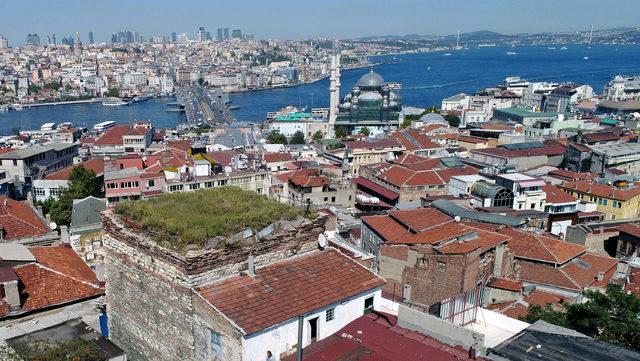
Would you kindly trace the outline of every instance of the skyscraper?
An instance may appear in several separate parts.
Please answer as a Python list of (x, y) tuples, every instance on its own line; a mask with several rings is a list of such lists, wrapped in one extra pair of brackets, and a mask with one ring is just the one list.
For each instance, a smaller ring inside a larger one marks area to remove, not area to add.
[(29, 33), (27, 36), (27, 44), (32, 45), (40, 45), (40, 41), (39, 37), (37, 33)]
[(8, 40), (4, 35), (0, 34), (0, 49), (7, 49), (9, 47), (8, 44)]
[(200, 42), (207, 40), (207, 37), (206, 32), (204, 27), (199, 27), (196, 38), (197, 41)]
[(91, 31), (90, 30), (88, 36), (89, 44), (93, 44), (94, 42), (93, 32)]
[(229, 38), (229, 28), (223, 28), (223, 38), (224, 40), (228, 40)]
[(53, 34), (52, 35), (52, 43), (54, 46), (57, 45), (57, 41), (55, 33)]
[(114, 44), (118, 42), (118, 38), (116, 33), (112, 33), (111, 39), (111, 43), (115, 43)]
[(217, 35), (216, 39), (217, 41), (221, 41), (225, 40), (223, 38), (223, 29), (221, 28), (217, 28)]
[(238, 39), (242, 39), (242, 34), (240, 29), (235, 29), (233, 30), (232, 31), (232, 35), (231, 33), (232, 38)]
[(170, 38), (172, 43), (175, 43), (177, 40), (177, 36), (176, 32), (171, 32), (171, 36)]

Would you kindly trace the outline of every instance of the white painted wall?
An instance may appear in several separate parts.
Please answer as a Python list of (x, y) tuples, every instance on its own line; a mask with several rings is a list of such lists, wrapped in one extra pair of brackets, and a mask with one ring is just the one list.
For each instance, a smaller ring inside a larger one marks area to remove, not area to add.
[[(304, 317), (303, 340), (303, 347), (310, 345), (310, 331), (309, 320), (318, 317), (318, 341), (333, 334), (354, 320), (363, 315), (365, 299), (374, 295), (374, 310), (380, 310), (382, 300), (381, 287), (355, 296), (338, 303), (319, 309)], [(288, 351), (297, 343), (298, 325), (298, 320), (295, 318), (258, 333), (250, 335), (243, 339), (242, 361), (260, 361), (265, 360), (267, 351), (271, 351), (277, 361), (281, 353)], [(326, 310), (335, 307), (334, 320), (326, 322)]]

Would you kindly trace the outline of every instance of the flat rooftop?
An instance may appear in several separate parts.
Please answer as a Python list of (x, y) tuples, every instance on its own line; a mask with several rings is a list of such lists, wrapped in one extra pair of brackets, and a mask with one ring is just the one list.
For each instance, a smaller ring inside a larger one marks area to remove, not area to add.
[(219, 188), (189, 192), (167, 194), (147, 200), (121, 202), (116, 205), (115, 212), (118, 216), (138, 225), (159, 245), (179, 252), (188, 246), (204, 247), (210, 239), (217, 237), (227, 237), (248, 230), (259, 231), (276, 221), (301, 218), (303, 211), (285, 204), (269, 199), (250, 191), (245, 191), (235, 187), (223, 187)]
[(640, 154), (640, 143), (613, 143), (611, 144), (597, 144), (588, 146), (593, 150), (598, 153), (605, 154), (614, 157), (632, 155), (636, 155)]

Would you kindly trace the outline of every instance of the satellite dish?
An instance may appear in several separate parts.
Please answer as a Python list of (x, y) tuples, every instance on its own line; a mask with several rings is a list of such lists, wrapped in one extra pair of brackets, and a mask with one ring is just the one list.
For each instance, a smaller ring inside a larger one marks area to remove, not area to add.
[(326, 246), (326, 238), (324, 234), (320, 234), (318, 237), (318, 244), (321, 249), (324, 249)]
[(459, 216), (455, 216), (454, 219), (455, 222), (459, 222), (461, 221), (461, 217)]
[(55, 222), (51, 222), (49, 225), (49, 227), (52, 231), (53, 230), (57, 229), (57, 224)]

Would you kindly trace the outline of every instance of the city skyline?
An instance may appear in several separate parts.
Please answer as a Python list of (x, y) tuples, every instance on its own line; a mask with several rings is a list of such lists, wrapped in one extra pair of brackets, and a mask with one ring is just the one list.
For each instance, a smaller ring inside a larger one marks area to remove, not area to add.
[[(93, 31), (95, 42), (109, 42), (112, 33), (126, 29), (138, 32), (146, 38), (158, 35), (169, 36), (172, 32), (187, 33), (194, 39), (200, 26), (215, 34), (216, 28), (242, 29), (242, 33), (252, 33), (259, 39), (354, 38), (371, 36), (417, 34), (424, 35), (487, 30), (503, 33), (524, 33), (578, 31), (588, 31), (592, 23), (595, 29), (638, 26), (634, 14), (640, 11), (640, 3), (626, 4), (604, 4), (600, 2), (571, 0), (558, 3), (548, 0), (531, 3), (523, 1), (512, 2), (507, 10), (499, 0), (484, 1), (481, 5), (467, 0), (454, 4), (427, 1), (407, 0), (396, 2), (371, 1), (365, 6), (361, 3), (344, 4), (334, 0), (313, 5), (313, 12), (309, 12), (309, 4), (300, 4), (290, 0), (280, 1), (274, 4), (251, 1), (240, 4), (230, 3), (212, 4), (197, 0), (188, 0), (184, 2), (159, 4), (146, 0), (134, 2), (115, 1), (107, 3), (97, 3), (88, 8), (85, 1), (69, 0), (52, 3), (40, 0), (35, 0), (29, 12), (22, 11), (22, 3), (15, 1), (3, 2), (4, 12), (13, 14), (0, 30), (13, 47), (24, 45), (28, 33), (39, 33), (42, 42), (47, 36), (55, 33), (59, 36), (80, 34), (82, 41), (88, 42), (88, 33)], [(526, 22), (519, 16), (525, 12), (527, 16)], [(40, 19), (37, 23), (30, 21), (34, 16)], [(304, 26), (297, 20), (305, 16)], [(138, 15), (142, 13), (148, 14), (142, 19)], [(543, 10), (552, 7), (554, 12)], [(366, 17), (357, 15), (366, 12)], [(73, 12), (65, 11), (73, 7)]]

